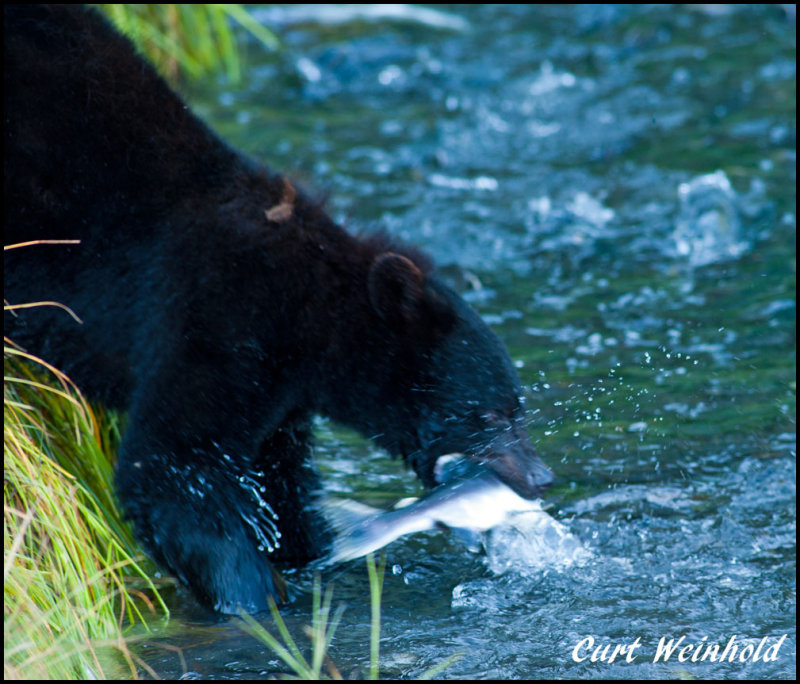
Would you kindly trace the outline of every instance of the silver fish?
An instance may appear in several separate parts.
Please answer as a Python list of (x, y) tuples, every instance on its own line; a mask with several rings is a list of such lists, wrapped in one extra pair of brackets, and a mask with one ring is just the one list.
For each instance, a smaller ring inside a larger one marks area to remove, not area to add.
[(440, 458), (437, 464), (437, 480), (442, 483), (420, 498), (399, 501), (394, 510), (377, 509), (351, 500), (329, 499), (323, 502), (323, 508), (336, 533), (335, 544), (325, 562), (334, 563), (355, 559), (377, 550), (405, 535), (428, 530), (447, 528), (469, 537), (502, 524), (515, 514), (525, 512), (544, 513), (540, 500), (528, 500), (518, 495), (488, 469), (453, 455)]

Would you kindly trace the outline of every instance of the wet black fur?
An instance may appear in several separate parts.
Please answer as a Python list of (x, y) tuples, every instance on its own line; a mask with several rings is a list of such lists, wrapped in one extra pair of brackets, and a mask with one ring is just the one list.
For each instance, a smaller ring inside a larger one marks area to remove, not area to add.
[[(313, 508), (319, 481), (310, 463), (309, 416), (318, 412), (357, 429), (393, 453), (401, 454), (429, 486), (436, 456), (461, 450), (487, 462), (520, 492), (549, 485), (547, 469), (520, 470), (519, 452), (532, 459), (532, 449), (520, 425), (519, 386), (505, 349), (474, 312), (434, 277), (430, 262), (415, 250), (392, 243), (386, 236), (354, 237), (332, 222), (319, 206), (298, 192), (287, 220), (268, 220), (264, 212), (286, 200), (286, 179), (228, 146), (197, 118), (129, 44), (95, 12), (70, 5), (4, 7), (4, 244), (38, 239), (80, 239), (80, 245), (36, 246), (5, 252), (5, 297), (11, 304), (56, 299), (81, 317), (81, 325), (59, 308), (45, 307), (5, 315), (5, 335), (66, 371), (89, 396), (129, 411), (129, 423), (119, 455), (117, 483), (123, 507), (152, 556), (189, 585), (203, 602), (222, 611), (264, 609), (268, 593), (277, 593), (269, 560), (298, 565), (323, 554), (330, 540), (329, 529)], [(273, 523), (280, 531), (279, 545), (270, 551)]]

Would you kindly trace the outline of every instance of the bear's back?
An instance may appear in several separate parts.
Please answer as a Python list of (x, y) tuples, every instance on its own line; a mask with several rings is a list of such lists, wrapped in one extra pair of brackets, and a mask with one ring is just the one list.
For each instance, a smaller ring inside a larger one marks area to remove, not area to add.
[[(130, 42), (111, 28), (96, 11), (72, 5), (4, 7), (4, 181), (5, 245), (35, 239), (93, 239), (102, 231), (102, 240), (122, 240), (135, 229), (137, 243), (142, 243), (142, 231), (159, 227), (153, 217), (164, 211), (191, 186), (201, 193), (242, 164), (242, 159), (195, 117), (148, 63), (137, 55)], [(107, 227), (116, 223), (115, 235), (109, 235)]]

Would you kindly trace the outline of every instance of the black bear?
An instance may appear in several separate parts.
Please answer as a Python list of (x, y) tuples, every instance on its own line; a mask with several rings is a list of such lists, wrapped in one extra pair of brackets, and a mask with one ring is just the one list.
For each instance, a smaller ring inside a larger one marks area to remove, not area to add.
[(116, 481), (123, 508), (152, 557), (190, 587), (202, 602), (220, 611), (263, 610), (277, 590), (272, 563), (298, 565), (325, 554), (331, 532), (315, 508), (318, 481), (310, 459), (310, 416), (317, 412), (354, 428), (408, 463), (427, 486), (434, 485), (433, 467), (438, 455), (459, 451), (492, 469), (521, 495), (538, 496), (553, 478), (534, 452), (523, 426), (519, 384), (505, 347), (469, 306), (438, 280), (425, 256), (382, 235), (355, 237), (336, 225), (287, 179), (229, 147), (198, 119), (132, 47), (96, 11), (70, 5), (4, 6), (4, 244), (41, 239), (74, 239), (81, 244), (31, 246), (5, 252), (5, 297), (11, 304), (56, 299), (77, 315), (79, 323), (57, 307), (41, 307), (5, 314), (5, 335), (66, 371), (88, 395), (128, 411), (129, 419), (118, 458)]

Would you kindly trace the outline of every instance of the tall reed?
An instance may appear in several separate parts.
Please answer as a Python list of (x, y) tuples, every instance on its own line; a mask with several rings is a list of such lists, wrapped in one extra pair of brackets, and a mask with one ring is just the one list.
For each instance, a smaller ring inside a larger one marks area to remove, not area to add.
[(144, 612), (164, 616), (167, 611), (141, 564), (127, 525), (123, 523), (113, 497), (111, 455), (119, 436), (113, 419), (97, 416), (65, 375), (4, 340), (4, 678), (82, 678), (136, 676), (136, 666), (124, 640), (125, 626), (144, 622)]

